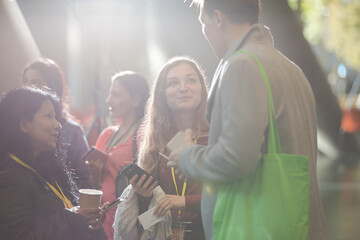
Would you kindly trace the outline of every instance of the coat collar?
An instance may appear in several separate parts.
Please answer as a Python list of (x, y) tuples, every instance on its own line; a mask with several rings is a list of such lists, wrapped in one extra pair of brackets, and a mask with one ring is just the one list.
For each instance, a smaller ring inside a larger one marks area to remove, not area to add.
[(210, 123), (212, 110), (216, 93), (216, 89), (218, 88), (219, 80), (223, 70), (224, 65), (225, 65), (229, 58), (231, 58), (233, 53), (237, 50), (241, 48), (249, 41), (256, 41), (271, 44), (273, 45), (273, 38), (268, 27), (260, 24), (255, 24), (237, 40), (233, 43), (224, 56), (220, 61), (212, 79), (211, 85), (208, 97), (208, 102), (206, 116), (208, 121)]

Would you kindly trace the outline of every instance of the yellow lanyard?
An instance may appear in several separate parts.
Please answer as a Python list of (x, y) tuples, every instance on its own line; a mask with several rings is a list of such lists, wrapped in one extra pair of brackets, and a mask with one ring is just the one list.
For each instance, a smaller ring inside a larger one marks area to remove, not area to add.
[[(175, 187), (177, 195), (178, 197), (179, 195), (177, 184), (175, 177), (175, 174), (174, 169), (175, 168), (171, 167), (171, 171), (173, 180)], [(188, 182), (184, 181), (183, 187), (181, 195), (183, 197), (185, 194), (186, 189), (187, 185), (187, 183)], [(178, 214), (178, 218), (181, 214), (181, 210), (179, 208)], [(197, 138), (194, 139), (194, 144), (197, 144)]]
[[(175, 168), (171, 167), (171, 171), (173, 180), (175, 187), (177, 195), (178, 197), (179, 195), (179, 194), (176, 181), (175, 176), (174, 169)], [(185, 194), (186, 189), (187, 185), (186, 181), (184, 181), (183, 187), (181, 195), (183, 197)], [(178, 214), (180, 217), (181, 212), (180, 208)]]
[[(56, 181), (55, 180), (56, 185), (60, 191), (60, 192), (51, 184), (49, 182), (45, 181), (46, 183), (50, 188), (63, 203), (66, 208), (71, 208), (73, 207), (70, 201), (67, 199), (62, 190)], [(14, 155), (13, 154), (9, 154), (10, 157), (15, 161), (25, 167), (36, 173), (38, 172), (27, 164), (22, 161)]]

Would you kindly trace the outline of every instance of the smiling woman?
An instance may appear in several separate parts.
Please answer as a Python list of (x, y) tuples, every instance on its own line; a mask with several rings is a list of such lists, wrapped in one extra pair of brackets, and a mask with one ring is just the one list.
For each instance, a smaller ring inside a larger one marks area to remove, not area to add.
[(50, 100), (45, 100), (41, 105), (40, 109), (34, 116), (32, 120), (30, 121), (23, 117), (21, 118), (20, 123), (20, 127), (23, 132), (27, 135), (29, 139), (33, 149), (33, 155), (35, 159), (38, 155), (42, 152), (53, 149), (55, 149), (58, 136), (58, 131), (61, 127), (60, 123), (59, 123), (55, 117), (55, 112), (53, 104)]
[(165, 93), (167, 106), (172, 110), (172, 114), (179, 116), (177, 118), (175, 115), (174, 119), (177, 119), (187, 112), (193, 112), (199, 105), (201, 101), (201, 93), (203, 88), (199, 77), (197, 73), (192, 66), (187, 63), (181, 63), (169, 71), (167, 76), (166, 83), (166, 88)]
[[(114, 223), (115, 236), (125, 239), (136, 239), (145, 238), (151, 234), (156, 234), (152, 239), (168, 239), (173, 232), (172, 239), (177, 239), (185, 233), (185, 240), (198, 240), (205, 239), (200, 213), (201, 192), (202, 188), (201, 183), (194, 181), (187, 182), (179, 179), (174, 173), (174, 171), (166, 166), (167, 158), (159, 153), (169, 154), (166, 144), (179, 131), (183, 131), (188, 128), (192, 129), (194, 133), (194, 142), (200, 144), (207, 144), (208, 124), (205, 118), (207, 91), (204, 74), (194, 59), (187, 57), (174, 57), (163, 66), (154, 83), (153, 89), (148, 103), (147, 110), (141, 129), (143, 140), (139, 150), (139, 165), (157, 179), (164, 194), (160, 196), (156, 183), (150, 185), (152, 178), (145, 180), (145, 174), (136, 182), (137, 174), (130, 181), (131, 185), (137, 199), (133, 198), (127, 199), (119, 206)], [(155, 230), (144, 230), (137, 227), (137, 215), (131, 220), (127, 211), (133, 212), (130, 206), (137, 205), (139, 215), (156, 205), (155, 214), (162, 217), (162, 221), (155, 225)], [(173, 220), (172, 232), (167, 223), (167, 217)], [(131, 201), (137, 203), (131, 205)]]
[(55, 139), (61, 126), (58, 121), (58, 117), (60, 113), (60, 103), (58, 98), (53, 94), (34, 88), (21, 88), (9, 92), (0, 103), (0, 126), (1, 130), (0, 141), (0, 159), (3, 159), (8, 153), (12, 153), (30, 164), (35, 166), (38, 162), (34, 160), (40, 155), (39, 154), (49, 150), (55, 149), (57, 140)]
[(0, 197), (0, 210), (1, 214), (0, 223), (0, 235), (6, 239), (97, 239), (104, 239), (104, 235), (98, 222), (100, 215), (100, 209), (81, 209), (73, 208), (69, 200), (75, 192), (62, 191), (64, 186), (74, 190), (71, 186), (71, 175), (59, 153), (62, 145), (57, 136), (61, 126), (58, 120), (60, 113), (59, 99), (54, 95), (40, 89), (27, 87), (13, 90), (6, 94), (0, 104)]

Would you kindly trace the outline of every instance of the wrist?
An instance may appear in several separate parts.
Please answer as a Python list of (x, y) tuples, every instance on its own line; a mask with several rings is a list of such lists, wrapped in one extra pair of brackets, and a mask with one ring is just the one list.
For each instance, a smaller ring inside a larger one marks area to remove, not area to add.
[(185, 209), (186, 205), (186, 200), (185, 196), (181, 196), (179, 200), (179, 208), (184, 209)]
[(138, 197), (148, 200), (152, 198), (153, 195), (152, 192), (148, 195), (145, 195), (137, 192)]

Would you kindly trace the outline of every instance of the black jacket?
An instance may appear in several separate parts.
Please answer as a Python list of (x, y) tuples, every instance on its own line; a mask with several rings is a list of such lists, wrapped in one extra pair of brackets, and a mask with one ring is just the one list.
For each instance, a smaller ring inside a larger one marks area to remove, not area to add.
[(54, 240), (71, 239), (81, 240), (90, 239), (106, 239), (102, 229), (94, 232), (89, 230), (85, 218), (64, 208), (62, 201), (57, 197), (38, 174), (31, 171), (7, 157), (7, 159), (2, 159), (1, 162), (8, 162), (7, 167), (0, 169), (0, 235), (2, 239), (41, 240), (45, 240), (50, 239)]

